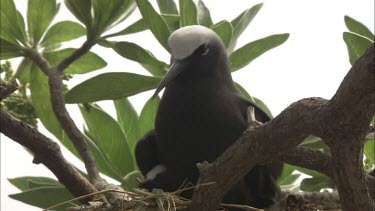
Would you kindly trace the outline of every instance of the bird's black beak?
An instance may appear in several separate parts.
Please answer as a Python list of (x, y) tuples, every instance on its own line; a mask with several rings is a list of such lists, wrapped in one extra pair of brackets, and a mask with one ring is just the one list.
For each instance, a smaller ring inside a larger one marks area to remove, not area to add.
[(170, 66), (169, 70), (159, 84), (155, 92), (152, 97), (153, 98), (158, 95), (159, 92), (178, 76), (184, 69), (186, 65), (186, 61), (182, 60), (173, 60)]

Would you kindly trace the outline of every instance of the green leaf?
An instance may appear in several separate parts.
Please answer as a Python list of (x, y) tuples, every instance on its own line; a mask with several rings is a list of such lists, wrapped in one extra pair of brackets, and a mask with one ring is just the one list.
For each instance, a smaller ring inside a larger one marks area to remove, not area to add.
[(259, 11), (263, 5), (263, 3), (255, 5), (251, 8), (246, 10), (233, 20), (232, 19), (231, 23), (233, 27), (233, 36), (232, 41), (229, 47), (234, 49), (234, 46), (236, 42), (239, 37), (248, 26), (255, 16)]
[(32, 64), (33, 64), (31, 60), (25, 57), (24, 57), (18, 67), (16, 72), (17, 76), (17, 77), (21, 82), (22, 83), (29, 83), (30, 79), (30, 73)]
[(367, 140), (364, 146), (364, 153), (367, 159), (369, 159), (372, 164), (374, 164), (375, 162), (375, 152), (374, 154), (375, 148), (375, 140)]
[(314, 149), (321, 149), (326, 152), (329, 151), (329, 147), (325, 144), (323, 140), (322, 140), (318, 137), (312, 136), (308, 136), (300, 145), (300, 146), (307, 147)]
[(235, 83), (236, 87), (238, 88), (240, 92), (252, 102), (255, 103), (255, 99), (239, 84), (236, 82)]
[(92, 30), (93, 18), (91, 14), (92, 8), (91, 0), (66, 0), (64, 1), (66, 6), (75, 17), (86, 26), (88, 37), (90, 37), (94, 36)]
[(151, 31), (162, 46), (169, 52), (169, 48), (167, 42), (169, 37), (171, 33), (166, 22), (162, 17), (162, 16), (157, 13), (150, 3), (146, 0), (136, 0), (139, 9), (146, 24)]
[(2, 38), (0, 38), (0, 47), (1, 45), (0, 52), (0, 60), (3, 60), (17, 57), (22, 56), (23, 56), (22, 47), (18, 45), (8, 41)]
[(300, 190), (310, 192), (319, 192), (321, 189), (326, 188), (332, 188), (333, 185), (332, 184), (331, 180), (326, 176), (322, 177), (306, 178), (302, 180), (300, 186)]
[[(129, 34), (136, 33), (149, 29), (147, 23), (143, 20), (145, 19), (141, 19), (137, 21), (124, 29), (118, 32), (104, 36), (103, 38), (125, 35)], [(179, 27), (179, 17), (178, 15), (162, 14), (162, 17), (166, 22), (171, 32), (175, 30), (171, 30), (178, 25)]]
[(140, 179), (144, 178), (143, 177), (142, 173), (139, 171), (133, 171), (126, 175), (123, 179), (121, 185), (125, 190), (131, 190), (138, 187), (140, 184)]
[(85, 106), (80, 106), (80, 109), (90, 133), (95, 137), (96, 143), (105, 156), (106, 156), (113, 166), (119, 171), (121, 175), (125, 175), (130, 172), (134, 170), (133, 157), (130, 149), (125, 135), (119, 125), (112, 117), (97, 106), (93, 105), (86, 104)]
[(94, 157), (96, 165), (97, 165), (99, 171), (104, 174), (118, 181), (122, 181), (122, 176), (118, 169), (115, 167), (113, 165), (105, 154), (98, 146), (96, 143), (98, 142), (96, 137), (90, 132), (84, 128), (84, 134), (87, 142)]
[(130, 73), (106, 73), (94, 77), (89, 79), (78, 85), (72, 88), (66, 95), (66, 103), (82, 103), (93, 102), (103, 100), (113, 100), (122, 98), (134, 95), (148, 90), (155, 89), (160, 82), (161, 78), (152, 77), (146, 76)]
[(344, 17), (345, 23), (349, 31), (360, 35), (365, 37), (371, 40), (372, 41), (374, 41), (374, 34), (364, 25), (358, 21), (348, 16), (346, 16)]
[(301, 174), (292, 174), (290, 175), (285, 178), (284, 179), (279, 185), (285, 186), (286, 185), (290, 185), (294, 184), (297, 179), (300, 178)]
[(150, 98), (145, 104), (142, 110), (139, 118), (141, 134), (141, 137), (154, 128), (154, 124), (158, 106), (160, 99), (158, 96), (154, 98)]
[(171, 14), (178, 15), (178, 12), (176, 4), (175, 4), (174, 0), (157, 0), (158, 6), (161, 14)]
[(135, 7), (134, 0), (114, 0), (108, 1), (96, 0), (92, 0), (94, 19), (94, 25), (95, 34), (98, 36), (105, 31), (109, 29), (122, 21), (127, 17), (134, 11)]
[(0, 5), (1, 5), (0, 10), (0, 37), (8, 41), (16, 44), (17, 40), (24, 44), (26, 43), (26, 37), (24, 28), (24, 24), (22, 16), (16, 9), (15, 5), (13, 1), (14, 0), (1, 0)]
[(165, 75), (168, 65), (165, 63), (156, 59), (151, 53), (136, 44), (129, 42), (118, 42), (114, 45), (113, 49), (119, 54), (125, 58), (139, 63), (146, 64), (152, 66), (152, 68), (146, 68), (152, 75), (161, 77)]
[[(46, 208), (71, 199), (74, 198), (72, 194), (65, 188), (56, 186), (57, 187), (46, 186), (48, 187), (42, 187), (31, 189), (28, 190), (20, 193), (14, 194), (9, 195), (10, 198), (17, 200), (30, 205), (35, 206), (42, 208)], [(72, 205), (67, 203), (67, 204), (62, 205), (55, 209), (53, 210), (59, 210), (63, 211), (64, 209)], [(79, 203), (78, 201), (74, 203)]]
[(48, 80), (47, 76), (33, 63), (30, 70), (30, 88), (31, 98), (32, 104), (38, 117), (43, 124), (46, 129), (50, 132), (58, 139), (59, 139), (62, 144), (74, 154), (76, 155), (78, 154), (74, 147), (72, 143), (64, 132), (59, 123), (53, 111), (51, 102), (50, 95)]
[(198, 24), (197, 13), (197, 9), (195, 3), (191, 0), (181, 0), (179, 1), (180, 13), (180, 20), (181, 26), (197, 25)]
[[(104, 60), (94, 53), (92, 52), (88, 52), (82, 56), (77, 60), (67, 67), (64, 71), (64, 73), (71, 74), (82, 74), (96, 70), (105, 67), (107, 64)], [(68, 49), (63, 49), (58, 51), (48, 52), (44, 52), (44, 57), (49, 61), (50, 65), (54, 66), (57, 65), (64, 59), (73, 53), (76, 49), (72, 48), (66, 48)]]
[(228, 47), (231, 41), (233, 33), (233, 29), (231, 24), (227, 21), (225, 20), (216, 24), (211, 27), (213, 31), (215, 31), (221, 39), (224, 44), (225, 47)]
[(23, 191), (29, 190), (35, 188), (35, 184), (39, 184), (38, 188), (39, 187), (44, 186), (58, 186), (62, 187), (62, 185), (57, 181), (51, 178), (45, 177), (38, 177), (30, 176), (26, 176), (24, 177), (20, 177), (9, 179), (8, 180), (9, 182), (20, 190)]
[(285, 42), (288, 38), (290, 34), (275, 34), (249, 43), (232, 53), (231, 53), (229, 57), (231, 70), (233, 72), (242, 68), (249, 64), (252, 61), (267, 51), (280, 45)]
[(41, 43), (42, 46), (47, 46), (53, 44), (59, 43), (72, 40), (85, 35), (86, 31), (84, 27), (79, 24), (75, 22), (69, 21), (62, 21), (55, 24), (49, 28)]
[(124, 99), (115, 100), (114, 103), (117, 115), (117, 120), (119, 123), (123, 131), (127, 137), (128, 144), (133, 153), (136, 144), (139, 140), (141, 138), (140, 131), (139, 117), (133, 106), (127, 98), (122, 98)]
[(255, 97), (252, 98), (255, 100), (255, 104), (267, 114), (270, 119), (273, 119), (273, 117), (272, 113), (265, 103), (259, 99)]
[(56, 14), (58, 10), (58, 6), (56, 4), (56, 0), (29, 0), (28, 3), (27, 17), (29, 33), (32, 39), (32, 43), (35, 47), (39, 42), (44, 33)]
[[(279, 184), (279, 185), (284, 182), (285, 184), (284, 180), (292, 174), (295, 169), (294, 168), (294, 167), (286, 163), (284, 163), (282, 172), (280, 176), (279, 176), (277, 180), (277, 184)], [(284, 185), (288, 185), (290, 184), (286, 184)]]
[(207, 27), (211, 27), (213, 24), (213, 22), (211, 18), (209, 9), (206, 6), (203, 2), (204, 1), (200, 0), (198, 1), (197, 10), (197, 18), (199, 25), (202, 25)]
[(343, 34), (343, 38), (347, 46), (349, 54), (349, 59), (351, 64), (353, 65), (364, 53), (372, 44), (373, 42), (369, 39), (360, 35), (349, 32), (344, 32)]

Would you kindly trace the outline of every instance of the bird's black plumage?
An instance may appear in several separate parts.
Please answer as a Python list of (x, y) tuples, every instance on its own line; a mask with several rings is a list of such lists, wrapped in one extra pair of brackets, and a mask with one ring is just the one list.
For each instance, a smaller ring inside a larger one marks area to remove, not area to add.
[[(225, 48), (220, 39), (214, 32), (207, 28), (200, 26), (191, 26), (179, 30), (171, 35), (169, 42), (172, 51), (171, 68), (157, 89), (156, 94), (165, 86), (165, 90), (159, 105), (155, 122), (155, 129), (147, 134), (136, 146), (136, 157), (139, 168), (146, 177), (146, 181), (141, 186), (149, 189), (158, 188), (168, 191), (173, 191), (177, 189), (185, 182), (196, 183), (199, 176), (196, 164), (203, 161), (213, 162), (219, 156), (232, 144), (238, 139), (247, 127), (247, 109), (249, 105), (255, 106), (255, 115), (258, 121), (265, 122), (271, 120), (264, 112), (248, 100), (236, 89), (231, 76), (228, 57)], [(258, 207), (266, 207), (273, 203), (279, 193), (279, 189), (275, 182), (276, 178), (280, 175), (282, 168), (282, 163), (274, 163), (263, 166), (257, 166), (250, 172), (223, 198), (226, 203), (247, 204)], [(188, 45), (190, 41), (196, 45), (193, 51), (189, 53), (189, 49), (173, 48), (173, 45)], [(183, 40), (185, 32), (189, 36), (187, 41)], [(199, 42), (192, 41), (195, 35)]]

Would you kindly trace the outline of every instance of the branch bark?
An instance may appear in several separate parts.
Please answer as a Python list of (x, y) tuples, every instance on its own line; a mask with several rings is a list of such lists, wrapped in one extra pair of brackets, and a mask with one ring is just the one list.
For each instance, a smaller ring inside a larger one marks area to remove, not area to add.
[(314, 135), (326, 140), (332, 151), (331, 160), (333, 168), (332, 176), (339, 192), (343, 210), (355, 210), (359, 208), (366, 210), (373, 208), (368, 192), (362, 163), (363, 147), (363, 140), (368, 130), (368, 126), (374, 111), (374, 48), (373, 44), (351, 69), (337, 91), (334, 97), (329, 101), (319, 98), (307, 98), (294, 103), (271, 121), (262, 125), (253, 121), (248, 128), (235, 144), (226, 151), (212, 164), (203, 163), (199, 167), (201, 175), (198, 184), (215, 182), (215, 185), (198, 187), (194, 191), (190, 210), (217, 210), (220, 202), (226, 192), (255, 165), (271, 161), (295, 148), (308, 135)]
[(1, 101), (7, 97), (18, 89), (18, 85), (16, 80), (12, 80), (14, 81), (7, 82), (9, 83), (1, 82), (0, 87), (0, 101)]
[[(32, 151), (34, 155), (33, 163), (37, 164), (41, 163), (45, 165), (72, 194), (77, 197), (91, 193), (96, 192), (95, 187), (91, 185), (87, 179), (82, 176), (62, 155), (59, 145), (51, 140), (29, 125), (13, 117), (2, 110), (0, 110), (1, 124), (0, 131), (6, 136)], [(91, 198), (85, 198), (80, 202), (85, 203)]]
[(67, 134), (82, 158), (90, 180), (93, 184), (98, 183), (104, 182), (100, 176), (94, 158), (84, 137), (77, 127), (72, 119), (69, 114), (65, 106), (63, 93), (63, 89), (62, 74), (63, 69), (59, 69), (58, 67), (63, 68), (67, 67), (90, 49), (93, 44), (89, 45), (87, 41), (83, 46), (72, 53), (72, 55), (63, 60), (57, 67), (51, 67), (48, 62), (40, 53), (35, 50), (31, 49), (25, 51), (25, 55), (34, 61), (44, 73), (48, 76), (50, 89), (51, 99), (53, 107), (54, 112), (61, 126)]

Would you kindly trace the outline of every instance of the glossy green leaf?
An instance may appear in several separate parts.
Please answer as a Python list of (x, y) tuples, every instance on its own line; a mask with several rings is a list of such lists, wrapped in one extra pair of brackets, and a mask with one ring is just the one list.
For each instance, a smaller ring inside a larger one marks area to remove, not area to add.
[(321, 173), (314, 170), (307, 169), (302, 167), (291, 165), (295, 170), (299, 170), (298, 171), (311, 176), (314, 177), (325, 177), (325, 175)]
[[(82, 74), (96, 70), (105, 67), (107, 64), (104, 60), (94, 53), (92, 52), (88, 52), (82, 56), (77, 60), (67, 67), (64, 71), (64, 73), (71, 74)], [(66, 48), (68, 49), (64, 49), (56, 51), (50, 52), (46, 52), (44, 53), (44, 57), (49, 61), (50, 65), (54, 66), (58, 64), (64, 59), (73, 53), (75, 49), (71, 48)]]
[(98, 142), (96, 137), (90, 132), (88, 130), (84, 129), (84, 134), (87, 142), (94, 157), (96, 165), (97, 165), (99, 171), (104, 174), (118, 181), (121, 181), (123, 176), (116, 167), (113, 166), (109, 159), (105, 154), (98, 146), (96, 143)]
[(375, 164), (375, 140), (367, 140), (364, 146), (364, 153), (367, 159), (369, 159), (372, 164)]
[(142, 173), (139, 171), (133, 171), (126, 175), (123, 179), (121, 185), (125, 190), (131, 190), (138, 187), (140, 184), (140, 182), (143, 177)]
[(278, 46), (285, 42), (288, 38), (290, 34), (275, 34), (249, 43), (230, 54), (229, 58), (230, 62), (231, 71), (233, 72), (242, 68), (249, 64), (252, 61), (261, 55), (269, 50)]
[(236, 87), (237, 87), (242, 94), (251, 102), (256, 105), (260, 109), (271, 119), (273, 118), (273, 116), (271, 112), (267, 106), (266, 106), (264, 102), (257, 98), (253, 97), (239, 84), (235, 82)]
[(28, 27), (29, 33), (32, 39), (32, 43), (35, 47), (39, 42), (44, 33), (56, 14), (58, 10), (58, 6), (56, 4), (56, 0), (29, 0), (28, 3), (27, 17)]
[(43, 124), (46, 129), (50, 132), (58, 139), (59, 139), (62, 144), (74, 154), (77, 155), (77, 153), (72, 143), (64, 132), (59, 123), (53, 111), (51, 101), (48, 81), (47, 77), (35, 64), (31, 66), (30, 73), (30, 88), (31, 98), (32, 104), (38, 117)]
[(307, 147), (314, 149), (321, 149), (326, 152), (329, 151), (329, 147), (325, 144), (323, 140), (318, 137), (312, 136), (308, 136), (300, 145), (300, 146)]
[(174, 0), (157, 0), (158, 6), (161, 14), (171, 14), (178, 15), (178, 12), (176, 4)]
[[(17, 200), (30, 205), (39, 207), (44, 209), (57, 204), (71, 199), (74, 198), (72, 194), (64, 187), (58, 187), (49, 186), (45, 187), (41, 187), (28, 190), (20, 193), (14, 194), (9, 195), (10, 198)], [(69, 204), (64, 204), (53, 210), (59, 210), (63, 211), (64, 209), (72, 205)], [(78, 204), (80, 203), (78, 202), (74, 202)]]
[(114, 103), (117, 115), (117, 120), (119, 123), (122, 129), (127, 137), (127, 140), (130, 148), (134, 153), (134, 149), (136, 144), (139, 140), (141, 138), (140, 133), (140, 128), (139, 119), (138, 115), (133, 106), (127, 98), (122, 98), (124, 99), (115, 100)]
[(345, 23), (350, 32), (352, 32), (358, 34), (367, 38), (373, 41), (374, 41), (374, 34), (364, 25), (358, 21), (348, 16), (346, 16), (344, 17)]
[[(104, 38), (112, 37), (117, 36), (125, 35), (129, 34), (136, 33), (149, 29), (147, 24), (146, 23), (143, 19), (140, 19), (124, 29), (118, 32), (104, 36)], [(171, 32), (174, 26), (175, 28), (177, 24), (178, 26), (179, 24), (179, 16), (177, 15), (163, 14), (161, 15), (168, 25), (169, 28)]]
[(199, 25), (202, 25), (207, 27), (211, 27), (213, 25), (213, 21), (212, 21), (209, 9), (206, 6), (202, 0), (199, 0), (197, 6), (197, 18)]
[(93, 19), (91, 13), (92, 7), (91, 0), (78, 0), (80, 1), (74, 0), (66, 0), (64, 1), (66, 6), (75, 17), (86, 26), (89, 32), (92, 26)]
[(194, 4), (193, 0), (181, 0), (179, 1), (180, 15), (180, 21), (181, 27), (186, 26), (192, 25), (196, 25), (198, 24), (197, 13), (197, 9), (195, 3)]
[(96, 105), (91, 105), (87, 104), (84, 106), (80, 106), (80, 109), (90, 133), (95, 137), (96, 143), (105, 156), (106, 156), (113, 166), (119, 171), (121, 175), (125, 175), (130, 172), (134, 170), (133, 157), (130, 149), (125, 135), (117, 122), (108, 114)]
[[(277, 178), (277, 184), (279, 184), (280, 185), (283, 181), (284, 183), (284, 180), (292, 174), (295, 169), (294, 168), (294, 167), (286, 163), (284, 163), (283, 168), (281, 175)], [(284, 185), (288, 185), (290, 184), (286, 184)]]
[(318, 177), (310, 178), (306, 178), (301, 181), (300, 188), (302, 191), (313, 192), (318, 192), (322, 189), (325, 188), (332, 188), (333, 185), (332, 184), (331, 180), (326, 176), (322, 177)]
[(46, 34), (41, 42), (42, 47), (43, 46), (47, 46), (53, 44), (59, 43), (72, 40), (85, 35), (86, 33), (86, 29), (78, 23), (70, 21), (61, 21), (51, 26), (46, 33)]
[(255, 100), (255, 104), (262, 110), (267, 114), (270, 119), (273, 119), (273, 117), (272, 113), (266, 104), (261, 100), (255, 97), (252, 98)]
[(21, 43), (26, 43), (26, 38), (24, 31), (24, 24), (23, 19), (19, 12), (17, 10), (13, 1), (14, 0), (1, 0), (0, 5), (1, 5), (0, 10), (0, 37), (8, 41), (16, 44), (18, 39)]
[(349, 54), (349, 59), (351, 64), (353, 65), (364, 53), (372, 44), (373, 42), (369, 39), (360, 35), (349, 32), (344, 32), (343, 34), (343, 38), (347, 46), (347, 47)]
[(3, 60), (17, 57), (22, 56), (23, 56), (22, 47), (18, 45), (8, 41), (2, 38), (0, 38), (0, 47), (1, 45), (0, 52), (0, 60)]
[(228, 47), (232, 39), (233, 34), (233, 30), (232, 26), (229, 22), (224, 20), (216, 24), (211, 27), (213, 31), (215, 31), (221, 39), (224, 44), (225, 47)]
[(17, 69), (16, 74), (17, 74), (17, 78), (22, 82), (20, 83), (29, 83), (30, 79), (30, 73), (33, 62), (29, 59), (25, 57), (26, 58), (23, 58)]
[(139, 118), (141, 134), (141, 137), (154, 128), (154, 124), (158, 106), (160, 99), (159, 97), (154, 97), (156, 98), (150, 98), (145, 104), (142, 110)]
[(290, 175), (285, 178), (284, 179), (279, 185), (283, 185), (283, 186), (287, 185), (291, 185), (295, 183), (298, 178), (300, 178), (301, 174), (292, 174)]
[(239, 84), (236, 82), (235, 83), (235, 84), (239, 91), (252, 102), (255, 103), (255, 99)]
[(94, 77), (89, 79), (78, 85), (72, 88), (66, 95), (66, 103), (82, 103), (93, 102), (103, 100), (113, 100), (122, 98), (134, 95), (148, 90), (155, 89), (160, 82), (161, 78), (152, 77), (146, 76), (130, 73), (106, 73)]
[(108, 1), (96, 0), (92, 0), (94, 19), (94, 27), (96, 35), (100, 35), (102, 33), (120, 22), (130, 15), (134, 11), (135, 7), (134, 0), (114, 0)]
[(20, 177), (8, 179), (9, 182), (20, 190), (23, 191), (29, 190), (33, 188), (35, 188), (36, 184), (40, 185), (37, 187), (48, 186), (58, 186), (62, 187), (62, 185), (57, 181), (51, 178), (45, 177), (26, 176), (24, 177)]
[(146, 23), (148, 27), (159, 42), (168, 52), (169, 48), (167, 42), (169, 37), (171, 33), (166, 22), (162, 17), (162, 16), (157, 13), (150, 3), (146, 0), (136, 0), (137, 4), (142, 16)]
[(255, 16), (259, 11), (263, 5), (262, 3), (256, 5), (251, 8), (246, 10), (238, 16), (233, 20), (232, 19), (231, 23), (233, 27), (233, 36), (232, 41), (229, 47), (230, 48), (234, 48), (234, 46), (236, 42), (239, 37), (248, 26)]
[(128, 42), (118, 42), (114, 45), (113, 49), (119, 54), (125, 58), (139, 63), (146, 64), (152, 66), (152, 70), (151, 68), (146, 68), (152, 75), (161, 77), (165, 75), (168, 65), (165, 63), (155, 58), (151, 53), (134, 43)]

